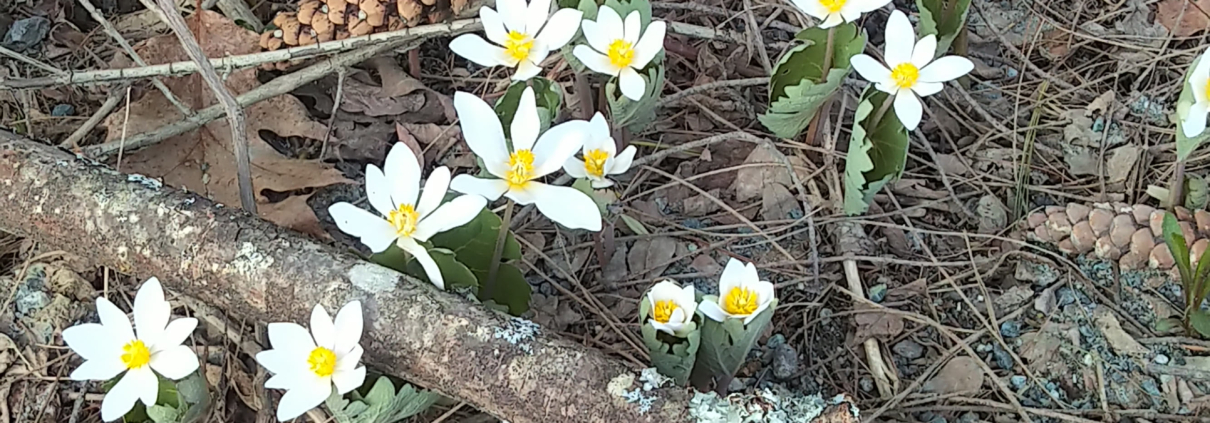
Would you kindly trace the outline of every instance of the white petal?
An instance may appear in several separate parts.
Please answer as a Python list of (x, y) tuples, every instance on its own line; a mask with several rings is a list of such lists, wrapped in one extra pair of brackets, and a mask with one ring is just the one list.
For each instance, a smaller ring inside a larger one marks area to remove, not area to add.
[(500, 179), (483, 179), (464, 174), (461, 174), (454, 177), (450, 187), (454, 191), (481, 196), (490, 201), (494, 201), (500, 197), (508, 188), (508, 183)]
[(517, 81), (526, 81), (536, 76), (541, 72), (542, 68), (529, 60), (523, 60), (518, 63), (517, 68), (512, 77), (512, 80)]
[(334, 349), (336, 336), (335, 329), (331, 316), (326, 311), (322, 304), (316, 304), (314, 307), (310, 317), (310, 331), (314, 339), (316, 346), (326, 348), (330, 350)]
[(678, 305), (671, 314), (669, 321), (670, 326), (674, 327), (679, 330), (684, 324), (686, 320), (687, 315), (684, 308), (683, 308)]
[(123, 343), (114, 337), (109, 329), (100, 324), (88, 323), (66, 328), (62, 333), (62, 337), (69, 348), (86, 360), (92, 360), (104, 358), (117, 358)]
[(885, 83), (890, 80), (891, 72), (889, 69), (872, 57), (864, 54), (859, 54), (854, 56), (850, 59), (850, 63), (854, 70), (865, 79), (871, 82), (878, 83)]
[(652, 287), (649, 292), (649, 296), (652, 301), (652, 306), (658, 301), (673, 300), (675, 304), (682, 291), (680, 286), (670, 280), (663, 280)]
[(334, 221), (341, 231), (358, 238), (374, 253), (380, 253), (386, 250), (397, 237), (394, 227), (382, 217), (372, 214), (349, 203), (333, 203), (328, 210)]
[(352, 370), (340, 371), (335, 372), (332, 377), (332, 382), (336, 387), (338, 392), (343, 395), (361, 386), (365, 380), (366, 372), (366, 368), (364, 367), (358, 367)]
[(619, 76), (619, 86), (624, 96), (634, 101), (641, 100), (646, 91), (645, 80), (633, 69), (628, 67), (621, 70)]
[(267, 324), (267, 328), (270, 344), (273, 349), (277, 350), (302, 352), (309, 354), (316, 346), (311, 334), (303, 326), (290, 322), (276, 322)]
[(1196, 75), (1205, 75), (1210, 74), (1210, 47), (1207, 47), (1199, 57), (1197, 65), (1194, 69), (1192, 73)]
[(756, 284), (760, 283), (759, 275), (754, 263), (749, 262), (745, 263), (742, 278), (742, 284), (746, 287), (750, 288)]
[(360, 301), (351, 301), (342, 307), (337, 313), (334, 324), (335, 328), (335, 342), (333, 351), (337, 354), (343, 354), (352, 351), (358, 344), (363, 331), (363, 320), (362, 309)]
[(531, 182), (527, 188), (528, 193), (532, 195), (539, 211), (553, 221), (570, 229), (586, 229), (592, 231), (600, 231), (602, 224), (600, 212), (595, 203), (588, 195), (573, 188), (549, 185), (536, 182)]
[(381, 216), (388, 216), (396, 207), (392, 199), (392, 185), (385, 175), (383, 171), (373, 164), (366, 165), (365, 178), (365, 186), (368, 200), (373, 209), (378, 212)]
[[(1185, 119), (1182, 123), (1182, 130), (1186, 137), (1194, 137), (1199, 135), (1204, 132), (1207, 124), (1207, 103), (1196, 103), (1191, 106)], [(66, 331), (64, 335), (66, 336)]]
[(923, 107), (919, 99), (912, 93), (908, 90), (902, 90), (901, 93), (895, 96), (893, 105), (896, 115), (907, 130), (911, 131), (916, 129), (922, 118), (923, 111)]
[(918, 68), (924, 68), (933, 60), (936, 53), (937, 43), (936, 37), (931, 34), (921, 39), (915, 44), (911, 59), (911, 63)]
[(199, 321), (195, 318), (179, 318), (170, 322), (162, 334), (151, 347), (152, 351), (156, 351), (177, 346), (183, 344), (196, 328)]
[(587, 175), (584, 162), (574, 157), (570, 157), (564, 164), (563, 169), (568, 175), (578, 179), (587, 177)]
[(551, 0), (530, 0), (529, 4), (527, 8), (525, 33), (532, 34), (538, 34), (550, 15)]
[(137, 338), (152, 342), (160, 336), (167, 324), (171, 311), (170, 306), (165, 299), (163, 290), (157, 278), (152, 278), (147, 280), (139, 289), (135, 297), (133, 310)]
[(859, 3), (861, 13), (868, 13), (882, 8), (889, 4), (892, 0), (864, 0)]
[(601, 6), (598, 10), (596, 24), (601, 33), (605, 35), (606, 48), (600, 49), (601, 52), (608, 52), (608, 44), (614, 40), (624, 37), (625, 28), (621, 17), (615, 10), (608, 6)]
[[(127, 372), (105, 395), (103, 399), (101, 408), (102, 420), (107, 422), (117, 420), (132, 409), (135, 403), (139, 399), (144, 387), (138, 385), (143, 381), (141, 377), (133, 375), (137, 372)], [(158, 383), (152, 385), (152, 389), (158, 388)]]
[(526, 30), (528, 8), (525, 0), (497, 0), (496, 5), (506, 27), (509, 31), (514, 31), (525, 34), (530, 34)]
[(118, 343), (123, 344), (136, 339), (130, 321), (126, 315), (111, 302), (107, 298), (101, 297), (97, 299), (97, 311), (102, 324), (115, 338)]
[(707, 317), (718, 322), (724, 322), (730, 315), (725, 311), (716, 303), (708, 301), (704, 301), (699, 306), (699, 310)]
[(354, 345), (354, 349), (343, 355), (338, 355), (337, 359), (336, 370), (353, 370), (359, 363), (365, 350), (359, 345)]
[(621, 174), (627, 172), (630, 168), (637, 150), (636, 146), (630, 145), (625, 149), (614, 159), (607, 172), (609, 174)]
[(922, 82), (918, 81), (912, 88), (911, 90), (921, 97), (933, 95), (939, 92), (943, 89), (944, 85), (943, 83), (935, 82)]
[(925, 82), (944, 82), (956, 79), (972, 71), (974, 66), (970, 60), (960, 56), (945, 56), (931, 63), (920, 70), (918, 81)]
[(277, 414), (277, 419), (283, 422), (293, 419), (318, 406), (331, 394), (332, 387), (330, 382), (317, 378), (308, 378), (305, 382), (298, 383), (284, 394), (278, 405)]
[(914, 31), (906, 15), (900, 11), (896, 10), (889, 17), (885, 33), (885, 49), (884, 58), (887, 64), (893, 66), (910, 61), (916, 39)]
[[(1206, 90), (1205, 89), (1210, 81), (1210, 74), (1200, 74), (1195, 72), (1190, 75), (1188, 82), (1189, 87), (1192, 91), (1194, 96), (1195, 102), (1206, 102), (1207, 100)], [(1202, 67), (1199, 62), (1199, 67)]]
[(595, 72), (613, 76), (618, 75), (622, 68), (616, 66), (610, 61), (608, 57), (600, 53), (585, 45), (577, 45), (573, 50), (573, 55), (585, 65), (589, 69)]
[(607, 52), (613, 39), (610, 34), (604, 31), (598, 22), (589, 20), (583, 20), (581, 25), (584, 37), (590, 47), (598, 52)]
[[(276, 375), (288, 375), (291, 379), (302, 373), (310, 371), (309, 366), (306, 362), (313, 347), (309, 349), (294, 349), (288, 350), (279, 348), (277, 349), (263, 350), (255, 355), (255, 360), (269, 372)], [(288, 389), (288, 386), (277, 389)]]
[(179, 345), (178, 346), (159, 351), (152, 354), (150, 361), (151, 368), (168, 379), (177, 380), (182, 378), (197, 370), (199, 366), (198, 358), (189, 346)]
[(830, 10), (826, 17), (818, 26), (823, 29), (828, 29), (839, 25), (845, 22), (843, 18), (840, 14), (836, 13), (831, 13)]
[(681, 293), (678, 297), (677, 304), (686, 310), (687, 320), (691, 320), (693, 315), (696, 311), (697, 305), (695, 290), (694, 285), (690, 283), (683, 287)]
[(663, 21), (652, 21), (647, 28), (635, 47), (635, 55), (631, 67), (638, 69), (646, 67), (651, 60), (662, 50), (666, 31), (666, 23)]
[(597, 189), (601, 189), (610, 187), (614, 185), (613, 181), (605, 178), (601, 178), (591, 177), (591, 186)]
[(470, 194), (460, 196), (441, 206), (431, 215), (419, 222), (416, 230), (411, 237), (422, 242), (427, 240), (434, 235), (466, 224), (475, 218), (483, 209), (487, 205), (487, 201), (482, 196)]
[(475, 34), (464, 34), (449, 42), (449, 49), (462, 57), (481, 66), (508, 66), (511, 65), (503, 60), (506, 53), (504, 48), (489, 43), (481, 37)]
[(536, 100), (532, 87), (527, 86), (523, 91), (519, 100), (515, 114), (510, 126), (511, 132), (512, 143), (514, 151), (523, 150), (531, 150), (535, 142), (538, 138), (538, 134), (540, 130), (540, 121), (536, 106)]
[(93, 359), (87, 359), (77, 368), (70, 374), (70, 378), (77, 381), (94, 380), (109, 380), (128, 369), (116, 354), (109, 357), (100, 357)]
[(584, 148), (585, 151), (596, 149), (601, 149), (606, 151), (610, 157), (616, 155), (616, 144), (613, 139), (609, 124), (602, 113), (596, 112), (589, 122), (588, 132), (589, 136), (585, 139)]
[(684, 323), (679, 321), (675, 321), (671, 320), (667, 323), (662, 323), (652, 319), (647, 320), (651, 325), (655, 329), (675, 336), (677, 331), (684, 327)]
[(544, 132), (533, 147), (534, 164), (532, 174), (533, 178), (538, 178), (552, 173), (561, 168), (564, 163), (578, 151), (582, 149), (585, 140), (588, 136), (589, 122), (581, 120), (573, 120), (557, 125)]
[(287, 390), (293, 388), (298, 382), (299, 373), (276, 373), (265, 382), (265, 388), (270, 389), (274, 389)]
[(743, 262), (734, 258), (730, 258), (723, 271), (720, 277), (719, 288), (719, 294), (722, 299), (734, 288), (742, 286), (745, 276), (746, 270)]
[(626, 17), (623, 23), (623, 40), (632, 44), (632, 45), (638, 41), (641, 34), (641, 18), (639, 12), (636, 10), (630, 12)]
[[(758, 304), (765, 305), (772, 302), (772, 300), (776, 298), (775, 287), (771, 282), (765, 281), (757, 281), (750, 286), (756, 293), (758, 297)], [(757, 313), (759, 313), (758, 309)]]
[(576, 34), (577, 31), (580, 27), (583, 15), (582, 11), (572, 8), (563, 8), (554, 13), (536, 38), (541, 41), (546, 49), (551, 50), (557, 50), (568, 44)]
[(406, 144), (399, 142), (392, 147), (386, 158), (384, 173), (391, 188), (391, 198), (394, 203), (390, 210), (402, 205), (415, 205), (418, 198), (421, 174), (421, 170), (418, 158), (412, 150)]
[(415, 240), (408, 238), (402, 238), (398, 241), (398, 245), (405, 251), (412, 255), (422, 267), (430, 282), (434, 284), (439, 289), (444, 290), (445, 286), (443, 276), (440, 271), (440, 268), (432, 258), (424, 246), (419, 245)]
[(480, 18), (482, 22), (487, 39), (498, 45), (503, 45), (508, 37), (508, 31), (505, 27), (501, 15), (492, 8), (484, 6), (480, 10)]
[(460, 121), (464, 139), (473, 152), (482, 159), (488, 171), (497, 176), (503, 176), (507, 170), (507, 163), (510, 155), (506, 149), (505, 138), (502, 126), (492, 107), (475, 95), (463, 92), (456, 92), (454, 98), (455, 108)]
[(420, 199), (416, 205), (416, 210), (419, 215), (419, 220), (422, 220), (433, 212), (440, 204), (448, 192), (451, 179), (451, 172), (447, 167), (442, 166), (433, 170), (426, 181)]
[(861, 12), (857, 5), (858, 1), (854, 0), (850, 0), (841, 10), (839, 14), (842, 19), (846, 22), (851, 22), (855, 21), (860, 18)]

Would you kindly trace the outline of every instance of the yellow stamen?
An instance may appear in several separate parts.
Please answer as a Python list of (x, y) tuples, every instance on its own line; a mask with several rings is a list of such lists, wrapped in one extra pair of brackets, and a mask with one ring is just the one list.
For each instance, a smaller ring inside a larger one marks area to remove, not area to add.
[(656, 321), (662, 323), (668, 323), (674, 312), (679, 307), (671, 300), (659, 300), (661, 301), (656, 301), (652, 310), (652, 318)]
[(504, 179), (509, 185), (510, 189), (522, 189), (532, 177), (534, 157), (530, 150), (522, 149), (514, 152), (510, 155), (508, 164), (509, 168)]
[(891, 78), (896, 87), (901, 89), (914, 87), (919, 77), (919, 69), (914, 65), (910, 63), (903, 63), (896, 66), (891, 73)]
[(608, 58), (613, 65), (619, 68), (624, 68), (630, 66), (634, 58), (634, 52), (632, 43), (626, 41), (621, 39), (617, 39), (609, 45)]
[(841, 11), (841, 10), (847, 2), (847, 0), (820, 0), (821, 5), (827, 10), (831, 13), (837, 13)]
[(534, 43), (534, 39), (528, 35), (515, 31), (510, 31), (507, 38), (504, 43), (504, 48), (509, 56), (518, 61), (528, 59)]
[(388, 216), (388, 220), (395, 229), (399, 237), (409, 237), (415, 231), (419, 218), (419, 214), (412, 205), (403, 205), (398, 208), (390, 212)]
[(140, 340), (134, 340), (123, 346), (123, 352), (120, 357), (121, 360), (128, 370), (138, 369), (148, 364), (150, 359), (150, 353), (144, 342)]
[(1204, 93), (1207, 98), (1210, 98), (1210, 80), (1207, 80), (1207, 82), (1203, 90)]
[(759, 302), (759, 297), (755, 290), (742, 287), (734, 287), (724, 298), (722, 302), (723, 309), (728, 313), (734, 315), (748, 315), (753, 313), (758, 308)]
[(316, 347), (310, 354), (307, 360), (311, 370), (319, 377), (327, 377), (333, 375), (336, 365), (336, 356), (334, 352), (324, 347)]
[(600, 149), (593, 149), (584, 153), (585, 170), (588, 175), (599, 178), (604, 176), (606, 162), (609, 157), (609, 153), (607, 151)]

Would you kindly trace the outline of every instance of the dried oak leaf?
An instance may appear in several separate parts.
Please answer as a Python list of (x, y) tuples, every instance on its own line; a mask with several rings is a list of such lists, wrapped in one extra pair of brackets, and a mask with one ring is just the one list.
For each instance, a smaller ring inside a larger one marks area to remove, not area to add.
[(1157, 5), (1155, 21), (1168, 29), (1174, 37), (1187, 37), (1210, 27), (1210, 0), (1162, 0)]
[[(351, 182), (334, 169), (319, 162), (298, 160), (282, 156), (258, 135), (264, 130), (282, 137), (302, 137), (321, 140), (326, 132), (324, 126), (308, 118), (304, 105), (293, 96), (278, 96), (245, 108), (246, 130), (252, 166), (252, 178), (261, 217), (285, 227), (323, 236), (317, 218), (302, 196), (289, 197), (285, 201), (270, 203), (261, 195), (264, 190), (283, 192)], [(174, 137), (142, 150), (128, 154), (123, 160), (123, 170), (163, 179), (166, 184), (203, 194), (221, 203), (234, 207), (240, 205), (235, 163), (227, 120), (219, 119), (198, 130)], [(107, 142), (120, 138), (125, 123), (127, 133), (142, 133), (185, 118), (156, 90), (130, 105), (129, 122), (123, 122), (126, 112), (119, 110), (106, 119)], [(258, 35), (243, 28), (217, 13), (205, 11), (198, 18), (203, 29), (194, 28), (194, 32), (205, 34), (200, 39), (203, 51), (211, 58), (257, 52)], [(214, 96), (198, 74), (186, 77), (162, 79), (171, 90), (196, 111), (215, 103)], [(137, 46), (136, 50), (148, 63), (157, 64), (188, 60), (174, 35), (168, 34), (149, 39)], [(232, 73), (225, 81), (235, 96), (259, 87), (253, 68)]]

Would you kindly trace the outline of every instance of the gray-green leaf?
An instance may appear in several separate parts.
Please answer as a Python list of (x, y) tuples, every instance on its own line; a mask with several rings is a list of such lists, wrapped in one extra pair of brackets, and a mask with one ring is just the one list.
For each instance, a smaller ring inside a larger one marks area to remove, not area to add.
[[(746, 325), (739, 319), (728, 319), (724, 322), (718, 322), (708, 318), (703, 320), (701, 331), (701, 341), (692, 377), (699, 388), (709, 379), (720, 380), (732, 377), (745, 361), (749, 353), (770, 321), (778, 302), (774, 298), (769, 306)], [(717, 297), (705, 295), (701, 301), (717, 301)]]
[(864, 91), (857, 109), (846, 159), (845, 178), (844, 207), (846, 214), (853, 215), (865, 212), (876, 193), (887, 183), (899, 177), (904, 170), (909, 143), (908, 132), (896, 116), (892, 107), (888, 107), (875, 128), (869, 128), (876, 112), (884, 103), (892, 100), (888, 94), (875, 90), (871, 84)]
[(948, 51), (954, 40), (960, 33), (965, 24), (969, 11), (971, 0), (916, 0), (916, 4), (919, 11), (919, 26), (922, 38), (928, 35), (936, 35), (937, 43), (936, 56), (940, 57)]
[(340, 423), (396, 423), (422, 412), (436, 402), (440, 395), (430, 391), (416, 390), (412, 385), (406, 384), (397, 392), (388, 377), (382, 375), (363, 398), (356, 389), (348, 394), (353, 400), (346, 400), (334, 392), (325, 402), (333, 417)]
[(806, 128), (824, 102), (840, 87), (845, 77), (851, 70), (850, 59), (864, 49), (866, 39), (853, 23), (835, 27), (832, 53), (833, 61), (825, 79), (822, 67), (826, 54), (828, 30), (812, 28), (799, 32), (796, 38), (803, 41), (781, 57), (770, 80), (769, 88), (771, 103), (767, 112), (758, 118), (772, 132), (782, 138), (792, 138)]
[(656, 119), (656, 108), (665, 83), (664, 75), (665, 69), (663, 63), (654, 60), (647, 68), (646, 73), (640, 72), (645, 81), (645, 93), (638, 101), (634, 101), (622, 95), (615, 77), (606, 83), (606, 94), (615, 127), (624, 127), (634, 133), (640, 133)]

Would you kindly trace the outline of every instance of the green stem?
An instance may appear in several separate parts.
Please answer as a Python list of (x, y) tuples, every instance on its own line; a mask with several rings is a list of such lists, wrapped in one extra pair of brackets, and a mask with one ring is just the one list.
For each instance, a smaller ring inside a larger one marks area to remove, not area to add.
[(821, 83), (826, 81), (834, 59), (833, 47), (834, 49), (836, 27), (834, 26), (828, 29), (825, 48), (825, 55), (822, 67), (823, 70)]
[(1185, 161), (1178, 158), (1169, 190), (1168, 207), (1170, 210), (1177, 206), (1183, 205), (1183, 194), (1185, 165)]
[(576, 94), (579, 99), (581, 115), (581, 119), (589, 121), (597, 110), (593, 101), (590, 84), (588, 80), (588, 76), (583, 73), (576, 73), (574, 83)]
[(867, 133), (875, 131), (880, 122), (892, 105), (895, 98), (893, 94), (888, 96), (881, 105), (875, 112), (875, 113), (869, 121), (869, 123), (865, 126)]
[(482, 288), (480, 301), (487, 301), (493, 299), (494, 289), (499, 267), (510, 226), (514, 207), (514, 203), (512, 199), (508, 199), (505, 208), (498, 234), (491, 262), (490, 261), (488, 276)]

